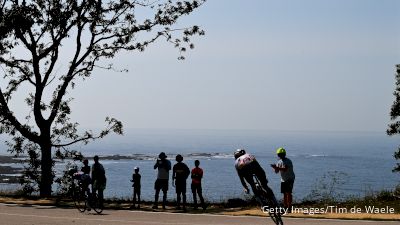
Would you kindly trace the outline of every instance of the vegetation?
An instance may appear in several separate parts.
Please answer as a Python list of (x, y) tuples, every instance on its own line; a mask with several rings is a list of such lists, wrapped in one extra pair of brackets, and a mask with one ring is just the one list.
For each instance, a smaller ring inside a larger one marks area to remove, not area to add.
[[(390, 115), (392, 121), (393, 122), (389, 124), (389, 128), (387, 130), (387, 134), (391, 136), (396, 134), (400, 134), (400, 123), (399, 119), (400, 113), (400, 64), (396, 65), (396, 74), (395, 78), (396, 78), (395, 86), (395, 90), (392, 94), (396, 97), (391, 108)], [(394, 156), (396, 160), (400, 160), (400, 146), (394, 154)], [(397, 163), (397, 164), (393, 170), (393, 172), (400, 172), (400, 163)]]
[[(0, 62), (2, 82), (5, 86), (0, 87), (0, 134), (8, 134), (13, 138), (8, 144), (10, 152), (18, 156), (22, 154), (30, 156), (22, 181), (25, 185), (25, 191), (30, 192), (40, 189), (40, 196), (45, 197), (51, 195), (54, 176), (54, 155), (62, 159), (72, 155), (68, 147), (79, 142), (86, 144), (90, 141), (104, 137), (111, 132), (123, 134), (122, 123), (114, 118), (106, 117), (106, 128), (97, 133), (90, 130), (78, 132), (79, 123), (70, 121), (71, 110), (70, 104), (73, 99), (70, 95), (71, 90), (81, 81), (89, 78), (95, 68), (109, 70), (114, 70), (112, 63), (105, 65), (121, 51), (144, 51), (149, 45), (162, 38), (177, 48), (180, 54), (179, 59), (184, 59), (183, 52), (194, 47), (189, 38), (194, 35), (204, 35), (203, 31), (197, 26), (177, 28), (176, 24), (179, 18), (192, 12), (203, 4), (205, 0), (176, 1), (168, 0), (153, 1), (143, 0), (53, 0), (49, 1), (39, 0), (0, 0)], [(20, 106), (23, 102), (16, 102), (21, 95), (25, 95), (25, 102), (29, 113), (22, 118), (11, 108), (16, 104)], [(142, 11), (154, 13), (147, 19), (143, 19), (136, 15)]]
[(345, 194), (339, 191), (339, 189), (342, 185), (346, 183), (348, 176), (346, 173), (338, 171), (329, 171), (320, 178), (316, 180), (316, 183), (312, 186), (314, 187), (311, 192), (304, 200), (306, 202), (312, 202), (319, 203), (328, 204), (340, 201), (345, 198)]

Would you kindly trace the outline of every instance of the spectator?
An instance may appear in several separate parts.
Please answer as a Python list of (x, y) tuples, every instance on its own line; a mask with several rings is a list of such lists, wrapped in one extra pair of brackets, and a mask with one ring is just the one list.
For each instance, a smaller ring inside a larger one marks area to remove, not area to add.
[(195, 163), (195, 168), (192, 169), (191, 174), (192, 181), (191, 186), (191, 188), (193, 196), (194, 205), (194, 209), (197, 209), (197, 195), (199, 196), (200, 200), (203, 210), (207, 209), (206, 208), (202, 194), (202, 188), (201, 181), (203, 177), (203, 170), (199, 167), (200, 163), (200, 161), (199, 160), (195, 160), (194, 165)]
[(159, 193), (161, 189), (163, 192), (163, 201), (162, 206), (164, 210), (166, 206), (167, 193), (168, 189), (169, 177), (169, 172), (171, 169), (171, 163), (167, 158), (166, 154), (163, 152), (161, 152), (154, 166), (154, 169), (158, 169), (158, 172), (157, 179), (154, 186), (155, 190), (155, 200), (154, 204), (153, 209), (158, 209), (158, 205)]
[(184, 162), (183, 164), (183, 159), (182, 155), (178, 154), (176, 158), (177, 163), (174, 165), (173, 170), (173, 174), (172, 176), (173, 182), (175, 181), (176, 192), (177, 196), (177, 209), (181, 209), (180, 207), (181, 197), (182, 195), (182, 203), (183, 209), (186, 213), (186, 181), (189, 175), (190, 175), (190, 171), (188, 167)]
[(100, 205), (104, 204), (103, 203), (104, 197), (103, 193), (105, 188), (106, 188), (106, 179), (105, 170), (102, 164), (100, 163), (99, 162), (99, 158), (96, 154), (96, 156), (94, 156), (94, 163), (92, 167), (92, 193), (95, 195), (97, 193), (99, 200)]
[(134, 173), (132, 174), (132, 178), (131, 182), (133, 182), (132, 186), (133, 188), (133, 204), (131, 207), (132, 209), (136, 208), (135, 203), (136, 205), (136, 196), (138, 200), (138, 204), (137, 208), (140, 209), (140, 202), (141, 184), (141, 176), (139, 173), (139, 167), (135, 167), (134, 169)]
[(292, 193), (295, 177), (292, 161), (288, 158), (286, 158), (286, 150), (283, 148), (278, 148), (276, 152), (278, 157), (280, 158), (278, 162), (275, 164), (270, 165), (274, 168), (276, 174), (277, 173), (280, 172), (281, 178), (281, 192), (284, 196), (284, 207), (288, 208), (289, 210), (291, 209), (292, 201)]

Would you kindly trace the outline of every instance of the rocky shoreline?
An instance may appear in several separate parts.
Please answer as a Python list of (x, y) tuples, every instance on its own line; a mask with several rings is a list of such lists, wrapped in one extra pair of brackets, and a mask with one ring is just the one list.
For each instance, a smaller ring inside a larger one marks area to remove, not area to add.
[(2, 164), (17, 164), (21, 162), (21, 160), (14, 158), (16, 157), (8, 156), (0, 156), (0, 178), (0, 183), (5, 183), (10, 184), (19, 183), (19, 177), (18, 175), (22, 173), (22, 169), (21, 168), (17, 168), (7, 165), (1, 165)]
[[(19, 174), (21, 174), (23, 169), (17, 167), (13, 167), (12, 164), (19, 164), (20, 166), (21, 161), (25, 161), (26, 157), (23, 156), (19, 158), (13, 156), (7, 155), (0, 155), (0, 183), (19, 183)], [(114, 154), (116, 155), (100, 155), (101, 160), (155, 160), (159, 154), (137, 154), (125, 155)], [(193, 157), (198, 158), (225, 158), (233, 156), (222, 153), (189, 153), (184, 155), (185, 158), (189, 158)], [(89, 156), (88, 159), (93, 161), (93, 156)], [(61, 160), (55, 159), (56, 162)], [(171, 158), (173, 154), (169, 154)]]

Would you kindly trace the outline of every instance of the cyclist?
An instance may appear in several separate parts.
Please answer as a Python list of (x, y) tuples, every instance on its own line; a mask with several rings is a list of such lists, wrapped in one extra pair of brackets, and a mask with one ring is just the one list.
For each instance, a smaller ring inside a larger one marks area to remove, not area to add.
[(238, 149), (234, 152), (235, 162), (235, 167), (236, 169), (241, 182), (244, 188), (245, 193), (249, 193), (249, 189), (245, 181), (250, 184), (254, 194), (257, 192), (255, 186), (253, 178), (253, 175), (256, 175), (262, 186), (268, 193), (270, 189), (267, 184), (268, 184), (268, 180), (267, 180), (265, 172), (258, 162), (254, 156), (249, 154), (243, 149)]

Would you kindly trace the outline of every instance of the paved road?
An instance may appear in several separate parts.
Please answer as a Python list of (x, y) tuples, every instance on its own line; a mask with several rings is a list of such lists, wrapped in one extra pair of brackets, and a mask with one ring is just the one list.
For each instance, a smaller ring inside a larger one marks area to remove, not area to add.
[[(120, 210), (106, 210), (103, 215), (99, 215), (92, 213), (81, 213), (74, 209), (68, 209), (51, 207), (35, 206), (25, 206), (0, 204), (0, 224), (5, 225), (74, 225), (124, 225), (128, 224), (139, 225), (203, 225), (264, 225), (273, 224), (269, 218), (263, 217), (235, 216), (226, 216), (203, 214), (189, 214), (173, 213), (151, 212)], [(344, 224), (353, 225), (398, 225), (399, 222), (354, 221), (328, 220), (304, 219), (284, 218), (284, 225), (340, 225)]]

